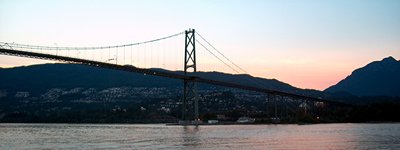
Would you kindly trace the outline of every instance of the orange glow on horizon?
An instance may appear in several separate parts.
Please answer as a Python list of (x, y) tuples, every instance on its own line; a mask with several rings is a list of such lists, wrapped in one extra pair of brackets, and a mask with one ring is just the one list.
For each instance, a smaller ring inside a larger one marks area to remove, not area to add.
[[(337, 83), (341, 80), (350, 75), (352, 71), (358, 68), (365, 66), (366, 64), (361, 61), (352, 63), (347, 63), (344, 65), (340, 63), (325, 64), (313, 63), (306, 63), (292, 64), (296, 61), (283, 60), (282, 63), (277, 63), (269, 66), (265, 65), (247, 67), (250, 75), (263, 78), (270, 79), (276, 79), (282, 82), (287, 83), (295, 87), (306, 89), (312, 89), (323, 90)], [(8, 68), (18, 66), (26, 66), (35, 64), (52, 63), (59, 63), (57, 62), (49, 61), (33, 59), (29, 58), (20, 58), (12, 56), (0, 56), (0, 67), (4, 68)], [(203, 64), (203, 66), (198, 66), (203, 69), (199, 71), (210, 71), (215, 70), (215, 66), (208, 64)], [(227, 68), (223, 68), (220, 72), (231, 73), (235, 73)], [(258, 68), (271, 68), (269, 69), (260, 69)]]

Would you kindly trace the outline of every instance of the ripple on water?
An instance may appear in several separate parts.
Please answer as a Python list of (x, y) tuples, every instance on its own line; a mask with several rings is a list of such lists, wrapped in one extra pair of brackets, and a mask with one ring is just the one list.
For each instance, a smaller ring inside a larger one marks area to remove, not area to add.
[(197, 127), (191, 126), (186, 127), (178, 126), (167, 126), (160, 124), (130, 125), (122, 124), (0, 124), (0, 149), (136, 149), (213, 149), (318, 149), (400, 149), (400, 124), (391, 124), (327, 124), (305, 125), (229, 125), (201, 126)]

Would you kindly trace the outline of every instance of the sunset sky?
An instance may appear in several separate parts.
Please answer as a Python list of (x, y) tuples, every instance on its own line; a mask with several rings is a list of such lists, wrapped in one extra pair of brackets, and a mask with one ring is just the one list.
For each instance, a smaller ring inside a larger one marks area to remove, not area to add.
[[(229, 58), (246, 70), (250, 75), (266, 78), (274, 78), (300, 88), (310, 88), (322, 90), (336, 83), (350, 74), (355, 69), (362, 67), (371, 62), (390, 56), (400, 59), (400, 0), (262, 0), (254, 1), (224, 0), (213, 1), (195, 0), (191, 1), (183, 0), (148, 0), (144, 1), (124, 0), (13, 0), (0, 0), (0, 41), (39, 45), (83, 46), (120, 44), (146, 40), (181, 32), (189, 28), (195, 29)], [(6, 56), (0, 55), (0, 67), (9, 67), (49, 62), (38, 60)]]

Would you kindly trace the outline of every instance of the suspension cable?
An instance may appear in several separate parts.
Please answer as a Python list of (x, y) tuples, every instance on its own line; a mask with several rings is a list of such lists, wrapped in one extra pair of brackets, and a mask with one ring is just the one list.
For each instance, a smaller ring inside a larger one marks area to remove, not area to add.
[(235, 63), (232, 61), (227, 57), (223, 54), (211, 44), (203, 37), (197, 32), (195, 33), (203, 40), (211, 47), (221, 55), (232, 64), (239, 69), (245, 73), (247, 73), (247, 71), (243, 69)]
[(227, 63), (220, 58), (211, 51), (200, 42), (196, 39), (196, 43), (197, 42), (205, 49), (216, 58), (230, 68), (237, 73), (241, 73), (238, 71)]
[[(244, 72), (246, 74), (248, 74), (248, 72), (242, 68), (232, 61), (217, 49), (203, 37), (197, 32), (195, 33), (211, 47), (227, 60), (236, 67), (240, 70)], [(197, 42), (204, 48), (209, 52), (215, 57), (226, 65), (237, 73), (239, 74), (241, 73), (229, 65), (224, 61), (222, 60), (213, 53), (196, 39)], [(245, 78), (248, 80), (262, 87), (267, 88), (264, 84), (260, 83), (259, 81), (252, 78)]]
[(150, 43), (159, 41), (167, 39), (178, 36), (182, 34), (184, 34), (184, 32), (179, 32), (181, 33), (178, 33), (160, 38), (155, 39), (147, 41), (140, 42), (128, 44), (118, 45), (108, 46), (90, 47), (61, 47), (55, 46), (57, 47), (51, 46), (40, 46), (36, 45), (18, 44), (14, 43), (0, 42), (0, 44), (6, 45), (10, 47), (10, 48), (14, 48), (33, 49), (52, 50), (89, 50), (106, 49), (117, 48), (121, 47), (132, 46)]

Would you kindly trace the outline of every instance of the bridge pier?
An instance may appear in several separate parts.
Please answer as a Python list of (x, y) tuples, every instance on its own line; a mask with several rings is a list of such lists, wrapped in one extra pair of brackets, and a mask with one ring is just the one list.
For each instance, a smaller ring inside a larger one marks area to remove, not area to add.
[[(182, 100), (182, 122), (187, 123), (189, 123), (187, 121), (193, 120), (196, 125), (200, 119), (199, 118), (198, 104), (197, 87), (195, 81), (194, 83), (195, 78), (190, 78), (192, 79), (184, 79), (183, 99)], [(197, 71), (196, 68), (196, 61), (195, 40), (195, 31), (194, 29), (190, 29), (185, 31), (185, 48), (184, 69), (184, 75), (186, 76), (189, 72), (194, 73)], [(192, 118), (191, 116), (193, 115), (189, 114), (188, 115), (189, 109), (194, 109), (193, 113), (194, 113)], [(188, 106), (188, 104), (192, 104), (192, 106)]]

